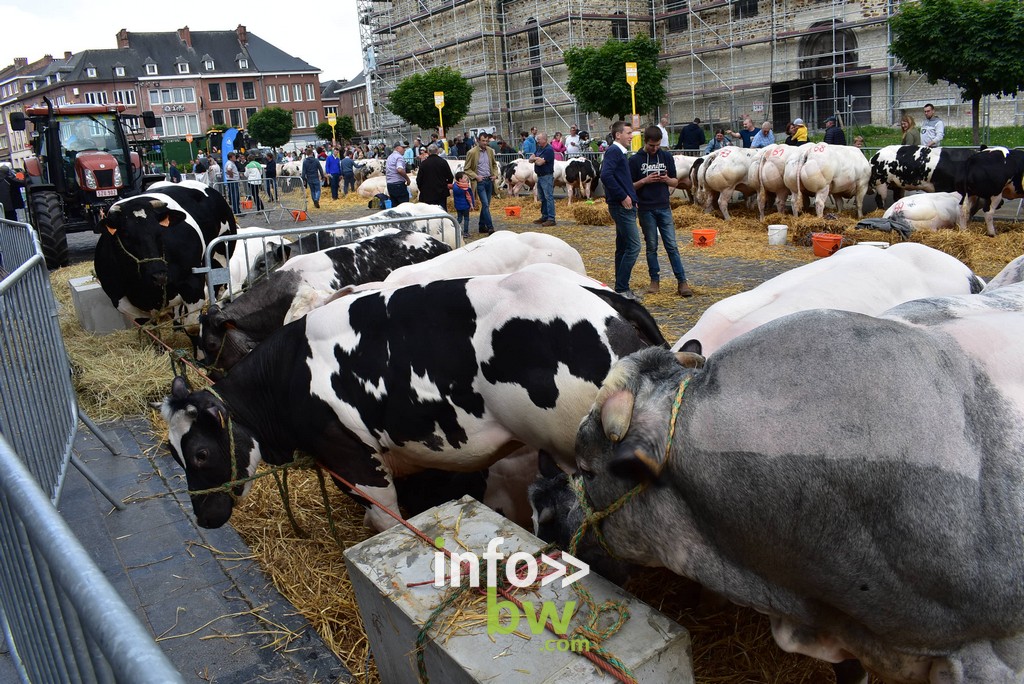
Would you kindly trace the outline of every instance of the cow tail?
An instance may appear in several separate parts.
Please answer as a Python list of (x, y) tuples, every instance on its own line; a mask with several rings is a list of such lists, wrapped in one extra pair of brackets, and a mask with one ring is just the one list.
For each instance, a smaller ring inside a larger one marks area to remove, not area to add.
[(662, 334), (653, 316), (640, 304), (633, 300), (627, 299), (615, 293), (603, 288), (593, 288), (584, 286), (584, 288), (599, 297), (607, 303), (626, 321), (631, 324), (639, 338), (649, 346), (657, 346), (668, 349), (670, 346)]

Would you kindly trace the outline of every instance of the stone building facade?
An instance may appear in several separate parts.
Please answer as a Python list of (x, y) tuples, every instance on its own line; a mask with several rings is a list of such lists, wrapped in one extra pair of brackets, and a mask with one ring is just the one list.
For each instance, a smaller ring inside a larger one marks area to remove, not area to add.
[[(970, 125), (970, 103), (961, 103), (958, 89), (947, 84), (931, 85), (918, 75), (908, 73), (889, 54), (888, 17), (899, 9), (899, 0), (571, 0), (561, 2), (534, 0), (358, 0), (365, 56), (378, 115), (373, 125), (386, 136), (403, 132), (401, 122), (386, 113), (387, 94), (406, 76), (441, 64), (457, 68), (476, 87), (470, 113), (459, 128), (493, 127), (508, 135), (535, 125), (547, 131), (565, 130), (574, 122), (603, 136), (611, 122), (579, 110), (565, 88), (564, 50), (574, 46), (598, 46), (610, 38), (629, 40), (641, 34), (654, 37), (662, 46), (661, 60), (669, 69), (666, 103), (649, 117), (667, 115), (675, 128), (697, 117), (714, 125), (736, 127), (744, 115), (773, 122), (777, 131), (797, 116), (818, 129), (829, 115), (838, 114), (846, 124), (894, 125), (905, 108), (920, 117), (921, 106), (931, 101), (948, 124)], [(986, 101), (983, 121), (998, 126), (1024, 123), (1024, 109), (1014, 97)]]

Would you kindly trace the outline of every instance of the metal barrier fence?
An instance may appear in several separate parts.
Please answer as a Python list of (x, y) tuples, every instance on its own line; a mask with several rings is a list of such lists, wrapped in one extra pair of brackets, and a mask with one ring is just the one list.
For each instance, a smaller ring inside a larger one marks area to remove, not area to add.
[(150, 682), (173, 683), (184, 681), (68, 528), (30, 472), (5, 439), (0, 435), (0, 618), (12, 659), (24, 682)]
[[(278, 244), (267, 240), (276, 237), (289, 238), (328, 233), (343, 243), (352, 241), (370, 234), (376, 230), (393, 226), (430, 233), (434, 221), (440, 221), (440, 240), (457, 248), (462, 246), (461, 230), (455, 218), (439, 209), (435, 213), (379, 220), (362, 220), (344, 221), (326, 225), (272, 230), (254, 235), (224, 235), (211, 240), (204, 256), (204, 267), (192, 269), (194, 273), (205, 274), (207, 281), (207, 292), (213, 293), (221, 285), (228, 286), (221, 299), (232, 299), (240, 294), (237, 280), (244, 280), (251, 283), (267, 274), (262, 264), (255, 273), (249, 269), (255, 262), (249, 256), (263, 256), (263, 264), (272, 264), (281, 262), (276, 256)], [(219, 249), (223, 255), (229, 242), (241, 243), (235, 245), (235, 250), (245, 250), (245, 279), (239, 278), (232, 284), (231, 268), (213, 268), (213, 256)], [(310, 252), (320, 250), (319, 238), (312, 241)], [(292, 257), (300, 253), (303, 246), (298, 242), (291, 242), (291, 247), (299, 249)], [(414, 222), (413, 227), (409, 229), (410, 222)]]
[(0, 220), (0, 321), (0, 431), (25, 460), (27, 467), (54, 502), (58, 502), (69, 460), (117, 507), (124, 508), (71, 452), (79, 417), (114, 454), (118, 449), (78, 408), (71, 380), (71, 371), (57, 319), (57, 306), (51, 290), (48, 272), (36, 234), (28, 224)]
[(307, 210), (307, 202), (308, 196), (303, 186), (301, 178), (288, 176), (271, 179), (263, 179), (258, 183), (251, 183), (246, 180), (216, 182), (214, 187), (224, 196), (236, 216), (241, 217), (256, 215), (262, 215), (265, 221), (269, 224), (271, 212), (278, 215)]

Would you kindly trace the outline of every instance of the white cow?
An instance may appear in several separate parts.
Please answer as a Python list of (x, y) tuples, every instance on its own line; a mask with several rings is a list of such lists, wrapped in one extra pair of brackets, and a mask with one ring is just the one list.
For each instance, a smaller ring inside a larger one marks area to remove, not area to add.
[(708, 356), (727, 342), (767, 322), (795, 312), (823, 308), (878, 315), (896, 305), (918, 298), (980, 292), (985, 285), (969, 268), (952, 256), (918, 243), (901, 243), (884, 250), (869, 246), (854, 246), (842, 249), (828, 259), (822, 259), (788, 271), (765, 282), (752, 290), (726, 298), (709, 307), (694, 326), (673, 346), (673, 351), (692, 351)]
[(769, 193), (774, 193), (776, 210), (780, 214), (785, 211), (785, 204), (790, 192), (785, 182), (785, 171), (788, 162), (797, 155), (800, 148), (794, 146), (782, 144), (772, 144), (762, 149), (758, 173), (759, 177), (759, 183), (757, 199), (761, 222), (765, 220), (765, 210)]
[(691, 174), (691, 170), (694, 164), (700, 157), (688, 155), (678, 154), (673, 156), (673, 160), (676, 168), (678, 184), (675, 191), (681, 193), (685, 193), (692, 202), (696, 202)]
[(856, 227), (879, 230), (895, 230), (907, 237), (913, 230), (925, 230), (936, 231), (940, 229), (955, 228), (960, 218), (961, 204), (961, 195), (957, 192), (939, 192), (937, 193), (921, 193), (906, 196), (896, 201), (884, 214), (882, 218), (866, 218), (859, 221)]
[(380, 159), (366, 159), (355, 163), (354, 174), (357, 188), (367, 179), (380, 176), (384, 176), (386, 160)]
[(1005, 286), (1024, 281), (1024, 255), (1018, 257), (1005, 266), (997, 275), (988, 282), (984, 290), (986, 292)]
[(450, 168), (453, 175), (464, 170), (464, 160), (452, 159), (445, 159)]
[(863, 218), (863, 202), (866, 195), (871, 174), (870, 164), (860, 149), (850, 146), (816, 143), (802, 146), (794, 160), (799, 169), (796, 180), (795, 196), (793, 206), (794, 215), (798, 215), (805, 193), (809, 196), (813, 195), (816, 213), (819, 218), (823, 216), (826, 199), (831, 195), (839, 208), (838, 198), (852, 198), (856, 201), (857, 218)]
[[(271, 231), (265, 228), (254, 227), (238, 228), (237, 234), (246, 236), (244, 240), (237, 241), (229, 262), (230, 284), (232, 295), (251, 285), (254, 279), (266, 274), (268, 262), (273, 263), (274, 259), (268, 257), (277, 253), (276, 247), (285, 244), (284, 238), (278, 235), (268, 235)], [(260, 272), (254, 272), (254, 267), (259, 259), (264, 265)]]
[(279, 177), (299, 177), (301, 174), (302, 161), (292, 161), (290, 162), (286, 162), (278, 165), (278, 170), (277, 172)]
[[(374, 197), (378, 194), (388, 194), (386, 177), (382, 176), (376, 176), (366, 180), (357, 187), (356, 192), (362, 197), (369, 199)], [(409, 173), (410, 183), (408, 187), (411, 199), (416, 199), (418, 196), (418, 187), (415, 173)]]
[(587, 275), (583, 261), (578, 251), (557, 237), (542, 233), (528, 232), (518, 234), (511, 231), (497, 231), (486, 240), (477, 241), (418, 264), (412, 264), (395, 269), (384, 281), (364, 284), (347, 288), (347, 292), (357, 292), (370, 289), (393, 288), (450, 278), (505, 274), (513, 273), (529, 265), (545, 263), (558, 265), (583, 276)]
[(754, 150), (730, 146), (715, 151), (705, 156), (697, 169), (697, 192), (698, 202), (703, 202), (705, 211), (710, 212), (712, 203), (716, 200), (724, 218), (729, 220), (728, 204), (734, 192), (741, 192), (745, 197), (757, 193), (757, 167), (755, 163), (758, 153)]

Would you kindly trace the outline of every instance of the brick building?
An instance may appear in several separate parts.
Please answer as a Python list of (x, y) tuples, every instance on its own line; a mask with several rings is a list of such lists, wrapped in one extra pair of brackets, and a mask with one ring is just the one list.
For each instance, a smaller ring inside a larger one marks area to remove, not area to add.
[(133, 33), (123, 29), (116, 34), (117, 48), (88, 50), (56, 60), (50, 56), (32, 64), (22, 59), (0, 72), (0, 107), (5, 125), (0, 128), (0, 159), (13, 158), (15, 162), (27, 155), (25, 133), (7, 132), (8, 113), (42, 101), (44, 95), (56, 104), (78, 102), (124, 104), (130, 114), (153, 110), (160, 125), (155, 130), (139, 129), (139, 135), (152, 138), (203, 134), (215, 124), (245, 128), (251, 115), (261, 108), (272, 105), (292, 111), (294, 119), (293, 140), (314, 141), (314, 129), (323, 116), (319, 79), (320, 70), (264, 41), (240, 25), (233, 31), (191, 31), (187, 26), (174, 32)]
[[(445, 64), (459, 70), (476, 87), (470, 113), (459, 128), (493, 126), (506, 135), (535, 125), (548, 131), (565, 130), (574, 122), (603, 136), (610, 122), (580, 111), (565, 88), (564, 50), (576, 46), (597, 46), (609, 39), (629, 40), (641, 34), (654, 37), (662, 46), (661, 61), (668, 67), (667, 98), (658, 114), (669, 116), (674, 129), (697, 116), (709, 123), (736, 126), (743, 114), (774, 122), (777, 132), (789, 120), (801, 116), (814, 128), (835, 112), (848, 123), (896, 124), (901, 109), (911, 110), (919, 117), (922, 104), (932, 101), (947, 124), (970, 124), (970, 103), (961, 103), (958, 89), (943, 83), (933, 86), (917, 74), (908, 74), (889, 54), (888, 18), (899, 9), (900, 0), (594, 0), (587, 2), (552, 3), (535, 0), (466, 0), (439, 4), (415, 0), (357, 0), (362, 45), (377, 108), (373, 128), (389, 136), (404, 131), (404, 125), (380, 106), (404, 76)], [(987, 100), (982, 118), (995, 126), (1024, 123), (1024, 107), (1016, 97)]]

